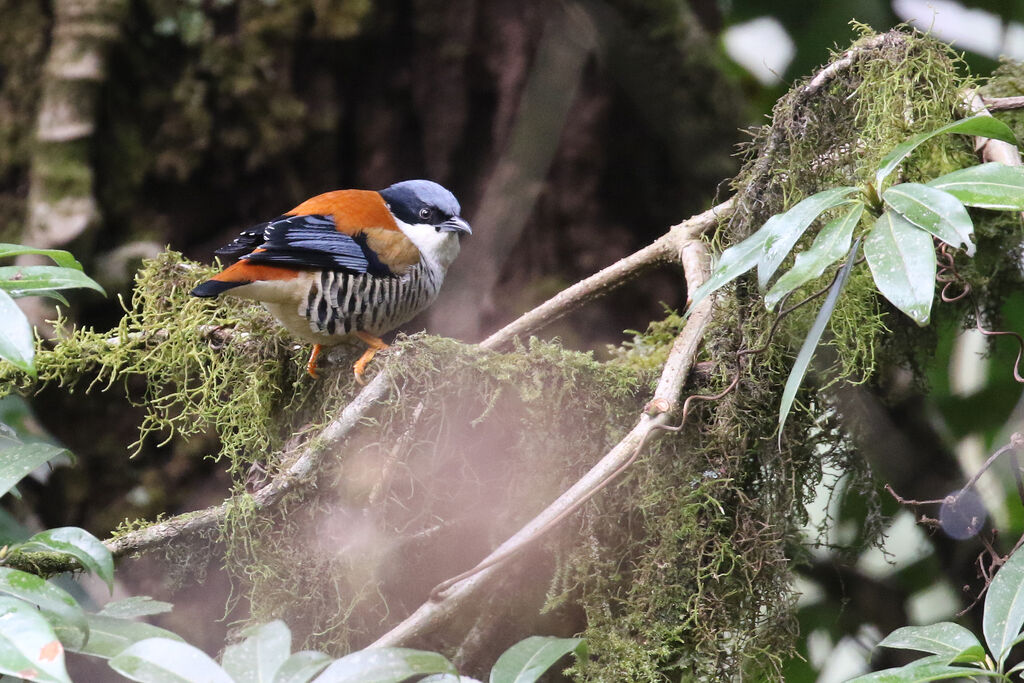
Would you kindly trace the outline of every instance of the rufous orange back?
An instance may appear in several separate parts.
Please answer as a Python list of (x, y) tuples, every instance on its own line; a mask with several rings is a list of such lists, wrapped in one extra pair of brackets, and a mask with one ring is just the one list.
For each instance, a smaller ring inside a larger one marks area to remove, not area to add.
[(303, 202), (287, 213), (287, 215), (329, 215), (333, 217), (337, 231), (353, 235), (370, 228), (376, 228), (398, 231), (398, 227), (380, 194), (374, 191), (362, 190), (337, 190), (318, 195)]

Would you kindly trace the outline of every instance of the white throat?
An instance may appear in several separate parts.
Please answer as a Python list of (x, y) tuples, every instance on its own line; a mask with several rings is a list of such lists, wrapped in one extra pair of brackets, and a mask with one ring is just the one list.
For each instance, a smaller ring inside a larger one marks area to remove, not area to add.
[(427, 224), (420, 224), (412, 225), (396, 219), (399, 228), (420, 251), (422, 260), (432, 267), (438, 269), (443, 274), (459, 254), (460, 247), (459, 238), (457, 232), (447, 231), (438, 231), (435, 226)]

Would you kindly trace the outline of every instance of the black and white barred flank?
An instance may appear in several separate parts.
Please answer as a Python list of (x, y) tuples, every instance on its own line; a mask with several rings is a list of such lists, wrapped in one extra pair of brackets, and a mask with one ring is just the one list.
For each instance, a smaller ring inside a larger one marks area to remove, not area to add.
[(352, 273), (344, 271), (323, 270), (312, 281), (307, 295), (298, 308), (298, 314), (308, 320), (312, 331), (319, 334), (342, 335), (357, 331), (363, 331), (376, 335), (382, 334), (410, 320), (433, 302), (439, 291), (444, 276), (421, 261), (401, 276), (375, 276), (368, 273)]

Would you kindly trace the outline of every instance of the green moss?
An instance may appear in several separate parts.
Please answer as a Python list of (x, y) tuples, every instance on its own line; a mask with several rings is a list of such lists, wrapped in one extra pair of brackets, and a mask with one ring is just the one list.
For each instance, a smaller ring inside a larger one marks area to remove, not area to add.
[[(210, 457), (226, 458), (233, 473), (243, 471), (253, 462), (263, 460), (282, 442), (290, 423), (277, 423), (275, 413), (297, 398), (284, 390), (301, 381), (299, 370), (303, 349), (286, 338), (272, 318), (253, 304), (230, 299), (213, 301), (194, 298), (188, 293), (196, 283), (213, 273), (214, 269), (183, 261), (177, 253), (169, 252), (150, 262), (137, 274), (135, 292), (117, 329), (107, 332), (79, 329), (61, 332), (53, 349), (41, 349), (36, 356), (40, 383), (57, 383), (71, 391), (111, 390), (115, 385), (145, 411), (138, 441), (129, 448), (136, 453), (144, 439), (153, 438), (165, 443), (174, 438), (188, 438), (214, 428), (220, 439), (221, 449)], [(0, 376), (0, 392), (31, 388), (27, 379), (9, 375), (6, 381)]]

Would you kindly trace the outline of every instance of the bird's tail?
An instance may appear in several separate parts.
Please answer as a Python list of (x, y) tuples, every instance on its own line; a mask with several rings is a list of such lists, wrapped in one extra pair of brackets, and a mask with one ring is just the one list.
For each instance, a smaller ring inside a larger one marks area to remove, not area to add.
[(299, 271), (293, 269), (274, 266), (251, 264), (243, 259), (222, 271), (209, 280), (200, 284), (191, 291), (192, 295), (205, 298), (214, 297), (230, 289), (258, 281), (277, 280), (289, 280), (297, 277)]
[(213, 279), (200, 284), (191, 291), (192, 295), (197, 297), (210, 298), (215, 297), (227, 290), (250, 283), (246, 281), (237, 281), (231, 282)]

